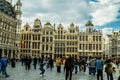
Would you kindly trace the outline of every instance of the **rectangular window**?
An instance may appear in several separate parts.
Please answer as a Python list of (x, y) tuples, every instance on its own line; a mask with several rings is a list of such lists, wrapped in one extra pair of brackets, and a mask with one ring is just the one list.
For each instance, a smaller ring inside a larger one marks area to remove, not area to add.
[(49, 42), (49, 38), (47, 36), (46, 38), (46, 42)]
[(86, 41), (88, 41), (88, 36), (86, 36)]
[(93, 44), (93, 50), (95, 50), (95, 44)]
[(86, 43), (86, 45), (86, 51), (88, 48)]
[(99, 46), (99, 50), (103, 49), (102, 48), (100, 43)]
[(79, 36), (79, 40), (81, 41), (81, 36)]
[(53, 40), (52, 36), (51, 38), (50, 36), (50, 42), (54, 41)]
[(99, 41), (101, 41), (101, 36), (99, 36)]
[(96, 36), (96, 41), (98, 41), (98, 36)]
[(42, 51), (44, 51), (44, 45), (42, 45)]
[(38, 40), (40, 40), (40, 35), (38, 35)]
[(93, 41), (95, 41), (95, 36), (93, 36)]
[(51, 35), (54, 33), (51, 31), (50, 34)]
[(45, 42), (45, 37), (42, 37), (42, 42)]
[(50, 34), (48, 33), (50, 32), (46, 32), (46, 35)]
[(92, 50), (92, 44), (89, 44), (89, 50)]
[(96, 44), (96, 50), (98, 50), (98, 44)]
[(50, 51), (52, 51), (52, 44), (50, 47)]
[(31, 41), (31, 34), (29, 34), (29, 38)]
[(81, 51), (81, 44), (79, 44), (79, 48)]
[(48, 45), (46, 45), (46, 51), (48, 51)]

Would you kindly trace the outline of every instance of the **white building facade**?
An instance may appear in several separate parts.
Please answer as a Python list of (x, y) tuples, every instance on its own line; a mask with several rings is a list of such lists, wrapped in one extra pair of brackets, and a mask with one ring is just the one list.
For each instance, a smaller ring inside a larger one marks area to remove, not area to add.
[[(17, 57), (18, 53), (17, 52), (20, 47), (17, 42), (21, 39), (20, 38), (17, 34), (18, 27), (17, 25), (19, 22), (17, 16), (20, 14), (18, 14), (20, 9), (19, 8), (21, 7), (21, 3), (20, 0), (18, 0), (18, 1), (14, 7), (12, 5), (12, 0), (7, 0), (9, 1), (4, 0), (0, 0), (0, 57), (5, 56), (3, 55), (7, 55), (9, 57), (7, 58)], [(20, 6), (19, 4), (20, 2)], [(21, 14), (20, 15), (21, 17)]]

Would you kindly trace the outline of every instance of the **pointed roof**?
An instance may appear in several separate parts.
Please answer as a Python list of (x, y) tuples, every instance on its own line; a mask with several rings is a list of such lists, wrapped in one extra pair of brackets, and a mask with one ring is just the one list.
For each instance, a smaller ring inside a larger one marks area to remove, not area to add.
[(22, 5), (21, 0), (18, 0), (16, 4), (17, 5), (23, 6)]
[(51, 24), (48, 20), (45, 25), (51, 25)]
[(70, 25), (69, 29), (71, 30), (75, 29), (73, 21)]
[(73, 21), (70, 25), (70, 26), (74, 26), (74, 25)]
[(58, 27), (59, 28), (63, 28), (62, 24), (60, 23)]
[(88, 21), (85, 25), (86, 26), (94, 26), (92, 22), (89, 20)]
[(30, 27), (29, 23), (28, 22), (24, 25)]
[(35, 21), (40, 21), (40, 19), (36, 18)]

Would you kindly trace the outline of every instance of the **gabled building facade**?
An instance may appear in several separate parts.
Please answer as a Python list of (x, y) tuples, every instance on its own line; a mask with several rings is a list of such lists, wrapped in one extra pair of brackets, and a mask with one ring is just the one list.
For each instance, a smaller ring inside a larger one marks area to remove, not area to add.
[(88, 21), (85, 26), (86, 26), (86, 27), (85, 31), (81, 32), (79, 32), (79, 38), (78, 42), (79, 40), (78, 45), (78, 51), (79, 57), (83, 57), (87, 58), (94, 57), (102, 57), (103, 55), (103, 43), (102, 36), (102, 32), (103, 31), (94, 29), (94, 26), (91, 21)]
[[(90, 56), (93, 57), (102, 57), (103, 55), (103, 48), (102, 35), (102, 31), (98, 30), (95, 30), (93, 27), (95, 26), (90, 22), (92, 21), (88, 21), (86, 25), (86, 31), (82, 32), (80, 32), (78, 26), (74, 25), (74, 23), (71, 23), (67, 30), (65, 30), (63, 25), (61, 24), (59, 24), (56, 28), (56, 26), (54, 23), (53, 26), (50, 22), (46, 22), (43, 27), (39, 19), (36, 19), (34, 23), (33, 28), (29, 27), (29, 33), (31, 35), (30, 42), (31, 43), (30, 46), (29, 51), (26, 52), (28, 53), (24, 53), (24, 51), (22, 51), (24, 47), (28, 45), (23, 45), (25, 46), (23, 47), (21, 47), (21, 56), (25, 56), (28, 55), (32, 56), (32, 57), (36, 55), (38, 57), (48, 57), (52, 56), (50, 57), (54, 58), (68, 56), (70, 55), (76, 58), (83, 57), (89, 58)], [(28, 29), (24, 28), (27, 26), (25, 25), (21, 33), (21, 35), (25, 35), (27, 33), (26, 30)], [(23, 37), (21, 37), (21, 40), (24, 41), (24, 44), (26, 44)], [(27, 48), (26, 49), (27, 51)]]

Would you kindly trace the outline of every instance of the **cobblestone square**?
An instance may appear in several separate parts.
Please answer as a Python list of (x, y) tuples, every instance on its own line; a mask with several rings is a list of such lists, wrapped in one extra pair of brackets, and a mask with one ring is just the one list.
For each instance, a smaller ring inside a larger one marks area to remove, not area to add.
[[(4, 78), (4, 77), (1, 73), (0, 76), (0, 80), (65, 80), (65, 73), (63, 71), (63, 67), (62, 65), (61, 73), (57, 73), (56, 71), (56, 67), (54, 67), (54, 68), (51, 72), (50, 69), (46, 69), (45, 75), (44, 76), (40, 76), (39, 74), (40, 72), (39, 67), (38, 65), (36, 70), (33, 69), (33, 65), (31, 65), (31, 69), (28, 71), (26, 71), (24, 66), (23, 65), (22, 67), (20, 62), (17, 62), (16, 67), (17, 68), (11, 68), (11, 65), (8, 64), (7, 71), (10, 76), (9, 78)], [(73, 71), (73, 76), (72, 80), (98, 80), (96, 78), (96, 74), (95, 76), (91, 75), (88, 74), (88, 67), (87, 70), (85, 73), (81, 71), (82, 72), (78, 72), (78, 74), (74, 74), (74, 73)], [(117, 69), (116, 68), (116, 73), (114, 73), (114, 80), (117, 80), (117, 78), (119, 74)], [(107, 80), (106, 74), (104, 71), (104, 80)]]

